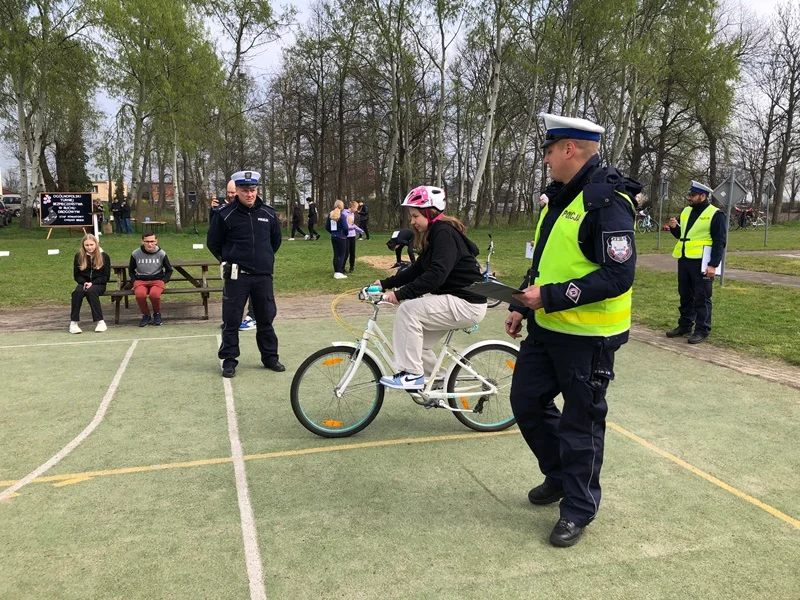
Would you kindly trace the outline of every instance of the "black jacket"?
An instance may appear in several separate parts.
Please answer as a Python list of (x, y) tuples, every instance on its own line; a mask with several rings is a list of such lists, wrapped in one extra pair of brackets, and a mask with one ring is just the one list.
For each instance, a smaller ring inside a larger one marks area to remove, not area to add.
[[(541, 290), (544, 311), (550, 313), (618, 296), (631, 288), (634, 280), (636, 257), (633, 227), (634, 211), (630, 204), (614, 191), (624, 192), (632, 199), (642, 188), (641, 184), (624, 176), (612, 167), (601, 168), (597, 154), (566, 184), (551, 184), (545, 192), (550, 199), (548, 210), (540, 229), (540, 237), (535, 248), (531, 269), (520, 290), (532, 283), (537, 274), (545, 245), (558, 218), (579, 193), (583, 191), (584, 207), (587, 211), (578, 233), (580, 248), (586, 259), (600, 266), (598, 270), (578, 279), (544, 285)], [(574, 336), (548, 330), (538, 326), (528, 308), (513, 305), (508, 309), (522, 313), (528, 320), (528, 330), (535, 340), (561, 343), (582, 342), (592, 338), (581, 336)], [(610, 252), (612, 238), (626, 238), (632, 252), (620, 262)], [(608, 345), (618, 345), (627, 342), (628, 331), (608, 339)], [(575, 301), (571, 288), (578, 287), (580, 293)]]
[(358, 212), (359, 217), (361, 223), (365, 222), (369, 220), (369, 210), (365, 202), (359, 207)]
[(316, 224), (317, 220), (317, 209), (315, 203), (309, 203), (308, 208), (308, 222), (311, 224)]
[(486, 304), (486, 298), (467, 291), (464, 288), (483, 279), (480, 266), (475, 258), (479, 252), (477, 246), (446, 221), (438, 221), (430, 224), (429, 229), (428, 244), (419, 257), (410, 267), (387, 279), (380, 281), (383, 289), (401, 287), (395, 293), (398, 300), (406, 300), (420, 297), (427, 293), (436, 294), (449, 294), (463, 299), (474, 304)]
[[(712, 247), (709, 265), (717, 268), (722, 260), (727, 241), (727, 224), (725, 214), (719, 209), (712, 218), (710, 227), (712, 242)], [(686, 231), (688, 232), (697, 219), (709, 205), (708, 199), (692, 207), (692, 209), (688, 218)], [(669, 230), (675, 238), (680, 239), (681, 228), (678, 226)], [(699, 261), (702, 259), (688, 259), (682, 256), (681, 260), (695, 260)]]
[(274, 269), (274, 256), (281, 244), (281, 225), (274, 211), (258, 197), (251, 209), (236, 200), (219, 208), (211, 221), (207, 236), (207, 247), (218, 260), (236, 264), (247, 273), (258, 275), (272, 274)]
[(129, 219), (131, 214), (130, 207), (127, 202), (123, 202), (125, 203), (120, 203), (119, 208), (119, 218)]
[(73, 273), (74, 279), (78, 284), (82, 284), (91, 282), (94, 285), (106, 285), (110, 279), (111, 269), (111, 261), (109, 256), (106, 252), (101, 252), (103, 260), (103, 266), (99, 269), (94, 269), (90, 260), (88, 260), (87, 268), (82, 271), (79, 267), (79, 260), (80, 256), (77, 252), (74, 258), (74, 266)]
[(298, 204), (296, 204), (293, 210), (292, 217), (292, 225), (300, 225), (302, 221), (303, 214), (302, 207)]

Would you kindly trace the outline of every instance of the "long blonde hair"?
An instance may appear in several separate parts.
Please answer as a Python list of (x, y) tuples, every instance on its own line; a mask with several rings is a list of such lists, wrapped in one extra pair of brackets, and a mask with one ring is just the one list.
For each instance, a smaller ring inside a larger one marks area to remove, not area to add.
[(334, 209), (330, 212), (329, 216), (332, 220), (336, 221), (340, 220), (341, 212), (344, 208), (344, 203), (340, 200), (336, 200), (334, 203)]
[(91, 240), (95, 242), (96, 245), (95, 252), (91, 255), (92, 269), (102, 269), (104, 262), (102, 255), (102, 250), (96, 237), (92, 234), (86, 234), (81, 241), (79, 251), (79, 266), (80, 270), (84, 270), (87, 268), (89, 261), (89, 256), (84, 247), (84, 242), (87, 240)]
[(430, 228), (432, 221), (436, 216), (441, 214), (438, 221), (448, 223), (465, 236), (467, 231), (466, 227), (458, 218), (449, 216), (442, 214), (436, 208), (429, 208), (428, 210), (431, 217), (428, 228), (425, 232), (421, 233), (415, 230), (415, 238), (414, 242), (415, 248), (423, 250), (427, 247)]

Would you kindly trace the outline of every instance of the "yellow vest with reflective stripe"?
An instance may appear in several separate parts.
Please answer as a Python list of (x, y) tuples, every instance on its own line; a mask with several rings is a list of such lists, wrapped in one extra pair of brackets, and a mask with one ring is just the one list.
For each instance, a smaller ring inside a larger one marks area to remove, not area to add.
[[(580, 226), (586, 215), (582, 191), (559, 216), (545, 244), (539, 264), (539, 272), (533, 283), (540, 286), (552, 283), (561, 283), (580, 278), (601, 268), (586, 258), (579, 247), (578, 236)], [(631, 289), (616, 297), (546, 314), (543, 308), (535, 311), (535, 323), (546, 329), (571, 335), (608, 337), (628, 331), (631, 324)], [(541, 225), (548, 210), (549, 204), (542, 211), (536, 230), (535, 243), (539, 241)], [(630, 199), (624, 194), (617, 192), (620, 196), (633, 205)]]
[(688, 206), (683, 210), (680, 216), (680, 227), (681, 231), (680, 238), (676, 244), (672, 254), (674, 258), (683, 258), (702, 259), (703, 247), (712, 245), (711, 228), (711, 222), (714, 214), (719, 210), (712, 205), (708, 205), (692, 225), (691, 229), (687, 233), (686, 228), (692, 207)]

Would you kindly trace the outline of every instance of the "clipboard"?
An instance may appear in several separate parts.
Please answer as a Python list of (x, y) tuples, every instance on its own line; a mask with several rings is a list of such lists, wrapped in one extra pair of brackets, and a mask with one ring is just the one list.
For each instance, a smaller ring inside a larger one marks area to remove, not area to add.
[[(701, 260), (701, 266), (700, 270), (701, 274), (705, 274), (705, 272), (709, 264), (711, 256), (712, 247), (704, 244), (703, 248), (703, 252)], [(715, 276), (721, 277), (723, 271), (724, 265), (724, 259), (716, 270)]]
[(522, 292), (517, 288), (511, 287), (497, 281), (491, 281), (489, 282), (480, 282), (474, 283), (467, 287), (466, 290), (487, 298), (497, 299), (512, 304), (519, 305), (519, 301), (512, 297), (512, 294), (519, 294)]

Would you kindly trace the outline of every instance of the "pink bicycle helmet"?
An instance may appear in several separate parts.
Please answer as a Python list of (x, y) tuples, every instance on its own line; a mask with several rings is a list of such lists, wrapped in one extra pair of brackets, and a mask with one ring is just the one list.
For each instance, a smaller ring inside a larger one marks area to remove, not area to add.
[(407, 195), (401, 205), (405, 207), (412, 207), (420, 209), (430, 208), (434, 208), (441, 212), (445, 210), (446, 203), (445, 200), (445, 193), (442, 188), (431, 186), (419, 186), (412, 189)]

